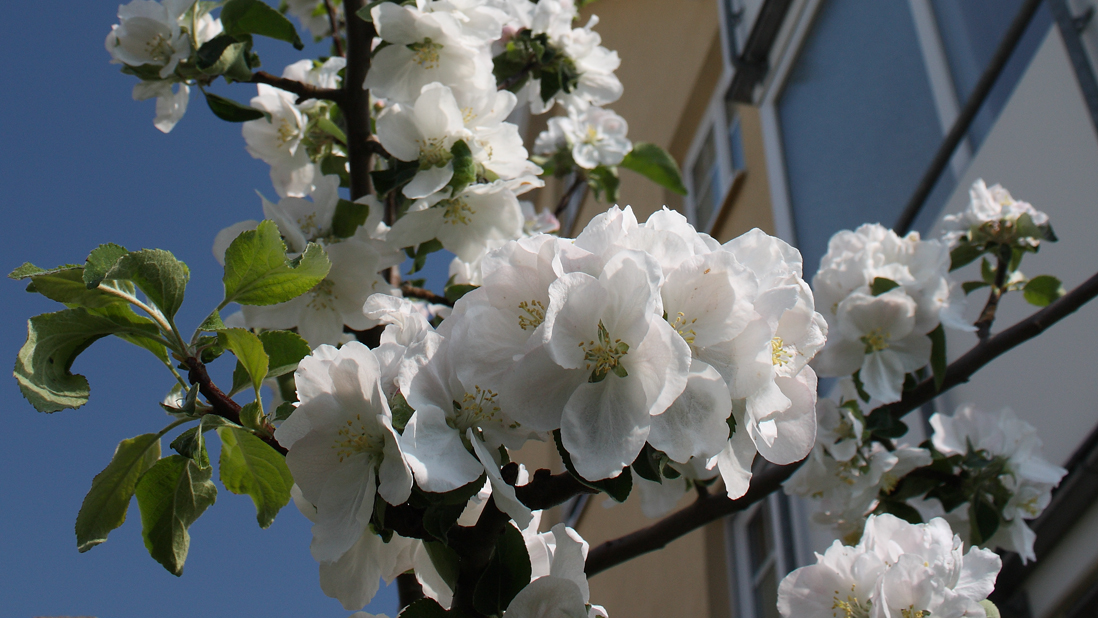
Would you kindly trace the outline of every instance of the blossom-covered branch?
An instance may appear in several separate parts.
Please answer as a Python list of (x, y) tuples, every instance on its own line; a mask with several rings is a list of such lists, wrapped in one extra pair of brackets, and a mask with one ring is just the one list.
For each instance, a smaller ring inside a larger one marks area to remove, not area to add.
[(276, 76), (263, 71), (256, 71), (252, 76), (250, 83), (265, 84), (298, 95), (297, 103), (312, 99), (327, 100), (343, 105), (347, 95), (340, 89), (322, 88), (291, 79)]

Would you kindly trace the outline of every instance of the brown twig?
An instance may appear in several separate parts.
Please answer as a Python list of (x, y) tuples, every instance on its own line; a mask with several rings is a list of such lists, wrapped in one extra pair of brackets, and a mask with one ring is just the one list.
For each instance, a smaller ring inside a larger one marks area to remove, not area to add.
[[(240, 414), (242, 407), (216, 386), (210, 377), (203, 363), (198, 358), (187, 358), (188, 374), (188, 379), (191, 384), (198, 384), (200, 393), (205, 397), (212, 409), (211, 413), (226, 419), (236, 424), (241, 424)], [(254, 434), (282, 455), (288, 452), (273, 436), (274, 427), (267, 426), (268, 431)]]
[(995, 278), (986, 303), (974, 325), (977, 329), (977, 335), (980, 342), (986, 342), (990, 335), (990, 330), (995, 317), (999, 302), (1005, 290), (1012, 251), (1009, 244), (1001, 244), (999, 248)]
[(554, 216), (559, 218), (567, 208), (575, 192), (585, 185), (586, 181), (586, 177), (581, 171), (575, 171), (575, 178), (573, 182), (564, 193), (559, 201), (557, 206), (554, 211)]
[(250, 83), (260, 83), (272, 86), (291, 93), (298, 95), (297, 103), (312, 99), (328, 100), (342, 105), (345, 98), (344, 90), (321, 88), (286, 78), (276, 76), (263, 71), (253, 73)]
[[(640, 555), (662, 548), (672, 541), (723, 516), (742, 510), (778, 489), (801, 463), (784, 466), (768, 466), (755, 476), (747, 493), (739, 499), (729, 500), (724, 492), (699, 498), (696, 502), (648, 527), (606, 542), (590, 551), (585, 572), (590, 576)], [(871, 415), (887, 414), (896, 420), (927, 403), (942, 392), (967, 381), (975, 372), (1009, 350), (1038, 335), (1091, 300), (1098, 296), (1098, 273), (1058, 300), (1009, 328), (981, 343), (949, 365), (940, 391), (936, 389), (933, 378), (922, 381), (915, 389), (906, 392), (901, 401), (876, 408)]]
[(339, 34), (339, 22), (337, 12), (332, 0), (324, 0), (325, 5), (328, 15), (332, 38), (336, 53), (342, 57), (346, 56), (343, 44)]
[(348, 154), (351, 199), (356, 200), (373, 192), (370, 174), (374, 152), (370, 146), (371, 124), (369, 92), (362, 87), (370, 68), (372, 43), (376, 33), (374, 25), (359, 18), (356, 13), (364, 6), (364, 0), (344, 0), (344, 11), (346, 24), (347, 64), (343, 88), (343, 103), (340, 104), (347, 124)]
[(423, 288), (411, 286), (410, 284), (404, 282), (400, 287), (403, 294), (407, 297), (417, 298), (435, 304), (439, 304), (452, 307), (455, 305), (450, 300), (431, 291)]

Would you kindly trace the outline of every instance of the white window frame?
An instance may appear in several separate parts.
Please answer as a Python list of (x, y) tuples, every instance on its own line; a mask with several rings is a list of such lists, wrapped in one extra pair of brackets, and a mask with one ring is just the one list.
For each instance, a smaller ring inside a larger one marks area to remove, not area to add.
[[(684, 199), (684, 206), (687, 219), (697, 230), (707, 233), (711, 232), (723, 209), (724, 202), (738, 177), (744, 170), (737, 170), (733, 168), (728, 132), (728, 119), (724, 101), (724, 97), (731, 82), (731, 72), (725, 71), (707, 106), (705, 114), (695, 134), (685, 159), (684, 172), (684, 183), (688, 192)], [(719, 189), (716, 197), (718, 201), (707, 221), (699, 221), (694, 199), (697, 194), (694, 184), (694, 168), (697, 163), (706, 140), (712, 134), (714, 138)]]
[[(750, 544), (747, 525), (764, 504), (768, 507), (774, 549), (762, 571), (771, 561), (775, 562), (776, 583), (780, 583), (783, 577), (798, 566), (808, 563), (811, 553), (806, 548), (806, 531), (802, 519), (803, 514), (799, 499), (776, 494), (768, 495), (766, 499), (731, 517), (725, 519), (725, 537), (730, 605), (733, 609), (732, 614), (740, 618), (758, 618), (755, 614), (755, 588), (758, 583), (751, 567)], [(782, 517), (783, 509), (789, 519), (789, 527), (793, 532), (793, 538), (785, 538)], [(790, 552), (795, 563), (789, 563)], [(784, 510), (780, 502), (784, 497), (785, 501)]]
[[(793, 3), (778, 39), (771, 52), (771, 71), (763, 87), (763, 95), (759, 105), (772, 208), (776, 231), (779, 238), (796, 245), (793, 211), (788, 186), (777, 106), (789, 75), (822, 5), (824, 0), (798, 0)], [(959, 113), (960, 105), (930, 0), (908, 0), (935, 107), (944, 138)], [(966, 137), (955, 153), (951, 165), (956, 176), (960, 177), (972, 158), (971, 148)]]

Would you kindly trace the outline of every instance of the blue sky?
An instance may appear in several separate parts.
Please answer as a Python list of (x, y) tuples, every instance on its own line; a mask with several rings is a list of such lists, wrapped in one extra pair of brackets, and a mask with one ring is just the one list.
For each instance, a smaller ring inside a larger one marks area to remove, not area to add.
[[(5, 60), (6, 96), (0, 98), (0, 177), (4, 181), (2, 267), (5, 273), (27, 260), (43, 267), (83, 261), (90, 249), (106, 241), (132, 248), (164, 248), (189, 265), (192, 277), (178, 324), (192, 329), (221, 299), (221, 272), (209, 249), (216, 232), (234, 222), (262, 217), (257, 190), (273, 197), (267, 166), (246, 154), (239, 128), (216, 119), (198, 96), (172, 134), (163, 135), (152, 126), (154, 101), (134, 102), (130, 96), (135, 80), (111, 64), (102, 43), (115, 18), (118, 2), (42, 0), (10, 4), (0, 28), (0, 53)], [(0, 400), (6, 435), (0, 454), (0, 591), (6, 616), (182, 617), (187, 616), (340, 617), (350, 615), (319, 589), (316, 564), (309, 555), (309, 523), (290, 505), (267, 531), (258, 529), (251, 499), (219, 489), (218, 500), (191, 529), (190, 551), (183, 577), (175, 578), (149, 557), (141, 541), (139, 512), (133, 502), (126, 523), (111, 534), (107, 543), (79, 555), (72, 526), (93, 476), (107, 464), (119, 440), (162, 428), (169, 421), (157, 404), (172, 383), (168, 373), (141, 350), (119, 341), (103, 339), (93, 345), (73, 366), (91, 382), (91, 402), (82, 408), (48, 415), (35, 412), (21, 396), (13, 378), (0, 378)], [(25, 338), (27, 317), (62, 308), (42, 296), (24, 293), (22, 284), (4, 279), (0, 286), (3, 310), (0, 327), (0, 356), (10, 368)], [(283, 43), (263, 39), (256, 44), (266, 70), (278, 74), (287, 63), (326, 51), (322, 44), (297, 52)], [(395, 586), (381, 592), (367, 611), (395, 614)], [(254, 85), (218, 85), (215, 91), (245, 102), (254, 96)], [(437, 260), (431, 284), (438, 290), (446, 263)], [(214, 366), (225, 381), (229, 368)]]

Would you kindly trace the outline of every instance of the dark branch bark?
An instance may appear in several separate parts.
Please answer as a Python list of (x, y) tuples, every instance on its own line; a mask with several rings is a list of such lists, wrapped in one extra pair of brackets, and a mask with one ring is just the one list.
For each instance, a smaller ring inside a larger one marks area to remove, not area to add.
[(1098, 273), (1058, 300), (984, 342), (979, 344), (949, 365), (940, 392), (935, 389), (933, 378), (922, 381), (915, 389), (905, 392), (901, 401), (876, 408), (871, 414), (887, 414), (897, 420), (930, 401), (940, 393), (969, 380), (975, 372), (1014, 347), (1038, 335), (1091, 300), (1098, 296)]
[[(213, 414), (220, 416), (236, 424), (241, 424), (240, 413), (242, 407), (222, 391), (214, 384), (202, 362), (195, 358), (188, 358), (187, 363), (188, 369), (188, 379), (191, 384), (198, 384), (200, 392), (211, 406)], [(268, 425), (266, 435), (260, 433), (254, 434), (284, 456), (289, 451), (278, 443), (273, 436), (274, 428)]]
[(986, 342), (990, 335), (990, 330), (995, 317), (999, 301), (1004, 293), (1007, 280), (1007, 273), (1012, 256), (1011, 245), (1001, 244), (997, 258), (997, 264), (994, 283), (992, 287), (987, 301), (980, 315), (974, 324), (977, 328), (977, 335), (980, 342)]
[(694, 530), (734, 512), (742, 511), (780, 488), (781, 484), (800, 466), (800, 462), (784, 466), (768, 465), (753, 478), (750, 488), (744, 496), (730, 501), (724, 491), (702, 497), (689, 506), (667, 517), (652, 525), (619, 538), (608, 541), (592, 549), (587, 559), (585, 571), (589, 577), (636, 557), (661, 548)]
[(528, 484), (515, 487), (516, 497), (525, 505), (532, 510), (542, 510), (558, 506), (574, 496), (585, 493), (595, 494), (599, 492), (579, 483), (569, 472), (553, 475), (546, 469), (540, 469), (535, 472)]
[(406, 572), (397, 576), (398, 597), (399, 605), (401, 609), (424, 597), (423, 590), (414, 573)]
[(332, 34), (333, 45), (338, 56), (346, 56), (342, 40), (339, 33), (339, 21), (337, 12), (332, 0), (324, 0), (325, 7), (328, 15), (329, 23)]
[(263, 71), (258, 71), (252, 75), (250, 83), (260, 83), (269, 85), (298, 95), (297, 103), (312, 99), (319, 99), (332, 101), (342, 106), (346, 95), (343, 90), (321, 88), (293, 80), (272, 75)]
[(574, 180), (562, 196), (557, 205), (554, 211), (554, 216), (559, 218), (567, 208), (576, 191), (583, 187), (586, 182), (586, 177), (581, 171), (576, 171)]
[(370, 68), (372, 42), (376, 33), (374, 25), (359, 18), (355, 13), (364, 6), (364, 0), (345, 0), (344, 5), (347, 40), (347, 65), (345, 73), (342, 110), (346, 119), (348, 143), (348, 160), (350, 171), (351, 199), (356, 200), (373, 192), (370, 174), (374, 152), (369, 144), (371, 134), (369, 92), (362, 87)]
[(405, 283), (400, 288), (402, 292), (405, 296), (425, 300), (430, 303), (436, 304), (440, 304), (452, 307), (455, 304), (448, 299), (424, 288), (415, 287)]
[[(696, 502), (648, 527), (606, 542), (591, 550), (585, 567), (588, 577), (640, 555), (659, 549), (690, 532), (722, 517), (744, 509), (777, 489), (802, 464), (798, 463), (785, 466), (768, 466), (755, 476), (747, 493), (739, 499), (729, 500), (724, 492), (699, 498)], [(889, 414), (896, 420), (927, 403), (942, 392), (966, 381), (977, 371), (1005, 352), (1038, 335), (1091, 300), (1098, 296), (1098, 273), (1055, 302), (977, 346), (948, 366), (941, 391), (936, 390), (933, 378), (922, 381), (916, 388), (906, 393), (901, 401), (876, 408), (871, 414)]]

